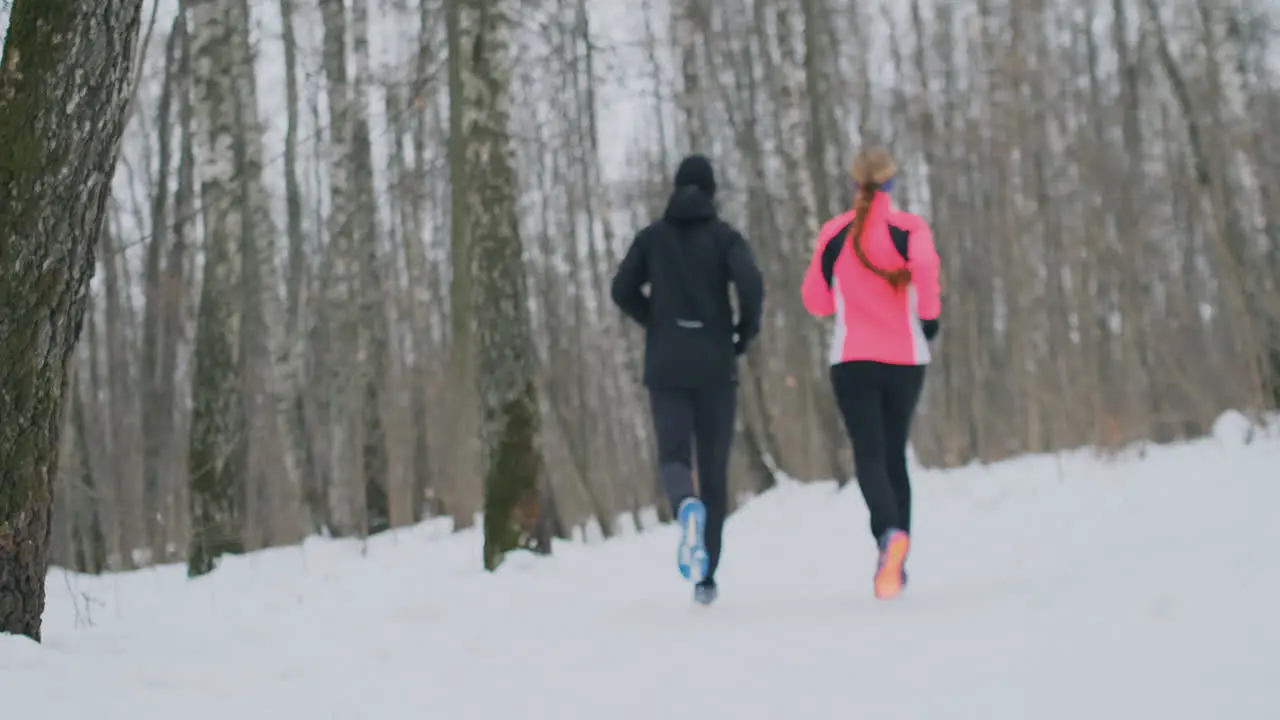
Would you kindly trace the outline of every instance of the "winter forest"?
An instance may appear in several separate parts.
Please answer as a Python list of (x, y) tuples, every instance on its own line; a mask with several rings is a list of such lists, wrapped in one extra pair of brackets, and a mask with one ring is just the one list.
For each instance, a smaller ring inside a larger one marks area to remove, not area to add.
[[(53, 496), (52, 563), (91, 573), (178, 562), (207, 573), (217, 554), (295, 543), (311, 534), (363, 537), (441, 515), (466, 528), (484, 511), (485, 410), (514, 393), (532, 409), (523, 420), (539, 451), (526, 471), (546, 534), (606, 537), (670, 517), (661, 496), (640, 367), (643, 336), (609, 301), (608, 281), (634, 233), (663, 208), (680, 155), (703, 151), (717, 164), (721, 214), (744, 231), (766, 276), (766, 325), (744, 361), (731, 481), (736, 498), (767, 490), (778, 466), (799, 479), (850, 478), (855, 468), (826, 378), (827, 325), (804, 312), (798, 289), (821, 222), (850, 206), (849, 158), (865, 142), (888, 145), (903, 166), (896, 202), (930, 221), (944, 268), (943, 323), (913, 438), (919, 461), (938, 468), (1092, 445), (1102, 451), (1202, 435), (1225, 409), (1264, 413), (1280, 403), (1280, 7), (1265, 0), (146, 0), (136, 48), (140, 56), (80, 336), (70, 363)], [(534, 347), (532, 364), (498, 339), (513, 336)]]

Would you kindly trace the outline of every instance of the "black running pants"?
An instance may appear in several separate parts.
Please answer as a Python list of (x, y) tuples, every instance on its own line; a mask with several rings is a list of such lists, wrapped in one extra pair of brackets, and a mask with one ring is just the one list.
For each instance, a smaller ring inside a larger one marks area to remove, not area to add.
[[(698, 496), (707, 510), (705, 541), (709, 562), (706, 580), (712, 580), (718, 566), (721, 550), (723, 528), (727, 512), (728, 468), (734, 434), (737, 385), (727, 383), (696, 390), (649, 389), (651, 412), (657, 438), (658, 461), (663, 489), (674, 514), (685, 497)], [(697, 488), (692, 474), (696, 448)]]
[(910, 532), (912, 498), (906, 460), (906, 452), (911, 422), (921, 393), (925, 372), (924, 365), (895, 365), (870, 361), (852, 361), (831, 366), (831, 379), (839, 408), (852, 443), (857, 479), (870, 515), (870, 530), (878, 541), (890, 527)]

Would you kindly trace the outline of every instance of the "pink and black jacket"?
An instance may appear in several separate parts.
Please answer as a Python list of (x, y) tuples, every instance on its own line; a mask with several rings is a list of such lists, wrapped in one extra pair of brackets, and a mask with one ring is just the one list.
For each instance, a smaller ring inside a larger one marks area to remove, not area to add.
[(872, 202), (864, 231), (863, 247), (870, 262), (886, 271), (906, 266), (912, 272), (912, 281), (902, 290), (895, 290), (890, 283), (861, 264), (847, 238), (856, 212), (850, 211), (830, 219), (819, 231), (817, 244), (802, 284), (802, 299), (807, 312), (820, 317), (836, 315), (829, 356), (830, 365), (860, 360), (899, 365), (925, 365), (932, 359), (928, 345), (940, 315), (940, 262), (929, 225), (919, 216), (893, 208), (888, 193), (880, 191)]

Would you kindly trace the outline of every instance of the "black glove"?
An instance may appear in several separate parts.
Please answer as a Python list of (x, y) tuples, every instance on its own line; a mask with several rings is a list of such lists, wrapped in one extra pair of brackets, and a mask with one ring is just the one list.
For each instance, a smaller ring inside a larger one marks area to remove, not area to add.
[(735, 354), (740, 356), (746, 353), (750, 342), (746, 337), (746, 335), (739, 329), (735, 328), (733, 339)]
[(940, 328), (939, 319), (935, 317), (934, 319), (924, 320), (921, 321), (922, 330), (927, 341), (932, 341), (936, 336)]

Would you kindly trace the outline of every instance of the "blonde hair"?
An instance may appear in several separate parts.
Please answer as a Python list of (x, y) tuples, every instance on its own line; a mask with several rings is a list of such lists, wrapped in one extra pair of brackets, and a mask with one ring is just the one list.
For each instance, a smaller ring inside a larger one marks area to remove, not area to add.
[(912, 275), (908, 267), (887, 270), (874, 265), (867, 256), (863, 244), (866, 220), (877, 191), (897, 173), (896, 161), (886, 149), (875, 147), (861, 150), (853, 159), (850, 170), (852, 179), (858, 185), (854, 203), (855, 215), (850, 227), (848, 239), (859, 261), (864, 267), (883, 278), (896, 290), (900, 290), (911, 282)]

